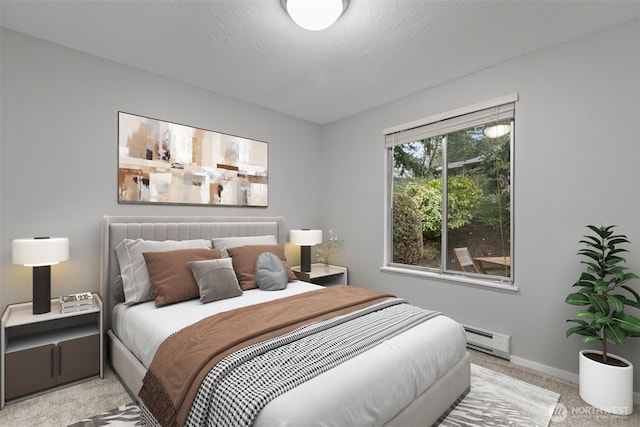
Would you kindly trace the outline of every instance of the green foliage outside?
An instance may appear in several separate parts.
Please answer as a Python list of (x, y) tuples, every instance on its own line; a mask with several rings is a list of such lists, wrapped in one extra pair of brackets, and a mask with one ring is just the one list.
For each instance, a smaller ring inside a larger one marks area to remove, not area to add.
[(506, 229), (510, 229), (509, 196), (509, 191), (505, 191), (499, 195), (492, 194), (483, 196), (481, 197), (477, 206), (473, 212), (473, 217), (483, 224), (496, 229), (502, 226)]
[(406, 194), (398, 193), (394, 193), (393, 203), (394, 207), (393, 234), (393, 261), (410, 265), (417, 265), (421, 260), (423, 248), (422, 236), (422, 232), (420, 224), (420, 217), (413, 201)]
[[(402, 190), (412, 199), (419, 213), (422, 223), (422, 229), (426, 238), (433, 238), (441, 235), (442, 213), (442, 182), (439, 178), (422, 182), (414, 181), (406, 184)], [(454, 176), (449, 179), (448, 194), (448, 229), (454, 230), (470, 223), (473, 216), (473, 210), (478, 206), (482, 192), (478, 186), (470, 178), (463, 176)]]
[(503, 137), (497, 144), (487, 147), (484, 152), (483, 171), (478, 180), (485, 194), (482, 198), (474, 215), (481, 223), (494, 228), (510, 229), (510, 157), (509, 140)]

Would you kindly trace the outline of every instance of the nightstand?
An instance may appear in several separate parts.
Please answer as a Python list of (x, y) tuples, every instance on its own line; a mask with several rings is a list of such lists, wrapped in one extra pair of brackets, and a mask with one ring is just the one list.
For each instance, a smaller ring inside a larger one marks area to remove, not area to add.
[(32, 303), (22, 303), (8, 305), (1, 319), (1, 367), (2, 381), (0, 387), (0, 409), (8, 401), (21, 398), (35, 393), (47, 391), (93, 377), (104, 377), (103, 324), (103, 304), (98, 294), (93, 293), (93, 303), (88, 309), (64, 314), (60, 312), (59, 299), (52, 299), (50, 313), (32, 315)]
[(298, 280), (300, 280), (324, 286), (341, 285), (348, 285), (347, 274), (347, 268), (333, 265), (329, 265), (328, 271), (325, 271), (325, 265), (321, 263), (311, 264), (311, 272), (302, 272), (300, 266), (291, 267)]

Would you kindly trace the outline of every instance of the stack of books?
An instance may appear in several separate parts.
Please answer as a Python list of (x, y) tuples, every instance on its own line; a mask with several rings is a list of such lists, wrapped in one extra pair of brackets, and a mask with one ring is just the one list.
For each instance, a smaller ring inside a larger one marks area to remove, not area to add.
[(66, 295), (60, 297), (60, 309), (61, 313), (68, 313), (85, 310), (92, 308), (93, 304), (93, 295), (89, 292), (79, 293)]

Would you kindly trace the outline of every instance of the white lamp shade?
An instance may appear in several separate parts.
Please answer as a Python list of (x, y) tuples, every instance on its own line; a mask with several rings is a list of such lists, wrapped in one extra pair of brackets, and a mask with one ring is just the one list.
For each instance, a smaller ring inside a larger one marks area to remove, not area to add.
[(306, 30), (317, 31), (325, 29), (332, 25), (341, 15), (346, 8), (348, 2), (341, 0), (281, 0), (285, 9), (295, 23)]
[(14, 239), (12, 245), (12, 264), (20, 264), (32, 267), (50, 265), (69, 259), (69, 243), (68, 238), (26, 238), (24, 239)]
[(317, 230), (304, 229), (300, 230), (290, 230), (290, 243), (301, 246), (311, 246), (322, 243), (322, 230)]

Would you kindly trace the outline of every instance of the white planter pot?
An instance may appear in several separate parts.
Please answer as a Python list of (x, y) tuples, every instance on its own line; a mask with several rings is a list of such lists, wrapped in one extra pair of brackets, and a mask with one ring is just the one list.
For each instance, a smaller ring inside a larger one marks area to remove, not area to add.
[(600, 363), (586, 357), (583, 353), (593, 353), (602, 354), (602, 351), (590, 350), (581, 350), (579, 357), (579, 395), (586, 402), (594, 407), (609, 413), (620, 415), (631, 415), (633, 411), (633, 365), (627, 360), (616, 355), (609, 355), (627, 363), (628, 367), (618, 367)]

